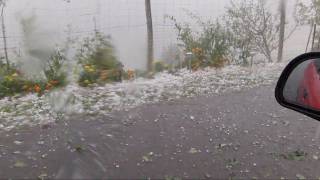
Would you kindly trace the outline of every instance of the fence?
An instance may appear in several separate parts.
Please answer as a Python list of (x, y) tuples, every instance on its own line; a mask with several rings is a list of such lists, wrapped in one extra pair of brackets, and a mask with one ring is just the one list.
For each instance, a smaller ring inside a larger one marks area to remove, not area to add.
[[(20, 17), (27, 16), (33, 14), (37, 15), (39, 32), (38, 35), (40, 40), (46, 38), (48, 42), (58, 43), (65, 39), (68, 30), (67, 28), (70, 24), (71, 30), (69, 33), (75, 38), (81, 38), (93, 33), (95, 29), (111, 35), (118, 52), (118, 56), (125, 65), (132, 68), (144, 68), (146, 61), (146, 26), (144, 0), (42, 0), (9, 0), (7, 5), (5, 14), (6, 18), (7, 34), (8, 43), (10, 54), (23, 52), (22, 44), (23, 43), (19, 21)], [(155, 55), (155, 59), (160, 59), (163, 49), (176, 42), (176, 33), (171, 22), (165, 19), (165, 15), (171, 15), (175, 17), (180, 21), (189, 21), (185, 14), (185, 10), (196, 13), (204, 19), (214, 19), (223, 14), (228, 1), (222, 0), (152, 0), (152, 9), (154, 25)], [(298, 49), (304, 49), (306, 43), (301, 41), (308, 38), (304, 38), (304, 32), (300, 32), (299, 36), (300, 40)], [(294, 1), (296, 0), (289, 0), (289, 4)], [(0, 47), (0, 53), (4, 50)]]

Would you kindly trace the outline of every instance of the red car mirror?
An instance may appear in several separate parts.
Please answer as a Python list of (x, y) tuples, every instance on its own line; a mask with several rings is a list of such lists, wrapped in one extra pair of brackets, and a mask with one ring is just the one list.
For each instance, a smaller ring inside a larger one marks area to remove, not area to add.
[(313, 52), (304, 54), (296, 58), (292, 61), (288, 65), (283, 72), (279, 80), (275, 91), (275, 95), (278, 102), (283, 106), (301, 113), (320, 121), (320, 52)]

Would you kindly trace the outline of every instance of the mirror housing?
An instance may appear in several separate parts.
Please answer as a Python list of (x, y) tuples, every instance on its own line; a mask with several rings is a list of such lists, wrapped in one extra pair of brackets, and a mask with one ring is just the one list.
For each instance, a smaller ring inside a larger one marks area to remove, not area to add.
[[(312, 68), (311, 66), (317, 61), (317, 65), (319, 62), (319, 67), (320, 67), (320, 52), (311, 52), (309, 53), (303, 54), (297, 57), (290, 62), (284, 70), (281, 75), (276, 87), (275, 92), (275, 96), (278, 103), (283, 106), (287, 108), (298, 112), (306, 115), (319, 121), (320, 121), (320, 104), (316, 106), (309, 102), (304, 100), (312, 99), (310, 92), (315, 92), (308, 89), (313, 88), (318, 85), (313, 81), (309, 81), (316, 78), (307, 77), (311, 74), (306, 72)], [(319, 81), (319, 90), (320, 88), (320, 68), (315, 68), (313, 68), (315, 72), (317, 72), (317, 77)], [(297, 91), (295, 95), (288, 96), (289, 92), (287, 89), (289, 85), (292, 90), (291, 92)], [(294, 82), (295, 88), (292, 88), (293, 86), (291, 82)], [(319, 98), (320, 96), (320, 90), (319, 92)], [(291, 98), (295, 96), (297, 98)], [(308, 87), (304, 86), (310, 86)], [(320, 97), (319, 100), (320, 103)]]

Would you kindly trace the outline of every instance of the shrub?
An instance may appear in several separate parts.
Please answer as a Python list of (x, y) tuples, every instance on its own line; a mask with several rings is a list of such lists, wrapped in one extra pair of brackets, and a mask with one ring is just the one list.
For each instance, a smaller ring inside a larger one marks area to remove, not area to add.
[[(229, 38), (229, 33), (218, 21), (214, 22), (209, 21), (204, 23), (200, 18), (196, 16), (191, 14), (191, 18), (196, 20), (201, 28), (200, 32), (193, 31), (188, 23), (181, 24), (177, 22), (174, 17), (169, 17), (173, 21), (178, 32), (178, 40), (182, 43), (180, 44), (185, 50), (185, 52), (192, 52), (191, 65), (194, 70), (208, 66), (218, 68), (224, 66), (228, 59), (229, 52), (231, 48), (231, 44)], [(189, 62), (184, 62), (183, 65), (184, 67), (188, 66)]]
[(12, 67), (8, 71), (6, 67), (2, 66), (0, 68), (1, 73), (0, 80), (0, 98), (2, 98), (8, 96), (12, 96), (18, 93), (21, 93), (26, 92), (30, 89), (26, 87), (27, 84), (31, 84), (31, 83), (23, 78), (20, 72)]
[(58, 87), (64, 86), (66, 83), (66, 74), (61, 71), (62, 67), (62, 63), (58, 63), (57, 55), (53, 55), (49, 60), (52, 64), (46, 67), (45, 73), (47, 80), (30, 80), (16, 67), (12, 63), (9, 70), (7, 70), (7, 67), (3, 65), (0, 66), (0, 98), (11, 96), (18, 94), (36, 93), (39, 95), (41, 95), (48, 91), (52, 90)]
[(80, 85), (86, 87), (84, 86), (88, 86), (94, 83), (97, 83), (98, 76), (99, 77), (97, 72), (94, 66), (89, 64), (85, 65), (84, 64), (83, 70), (80, 75), (79, 83)]
[(154, 70), (156, 73), (164, 71), (169, 69), (169, 65), (168, 65), (165, 63), (161, 61), (158, 61), (154, 62)]
[(121, 62), (116, 58), (114, 48), (111, 43), (110, 37), (105, 36), (98, 32), (96, 32), (94, 37), (85, 39), (77, 55), (78, 60), (81, 65), (83, 69), (80, 75), (79, 82), (80, 86), (88, 86), (95, 83), (102, 84), (110, 82), (118, 82), (122, 80), (123, 72), (123, 66)]
[[(23, 92), (21, 91), (23, 90), (22, 88), (24, 83), (19, 76), (18, 73), (14, 72), (8, 72), (4, 74), (3, 75), (3, 71), (1, 74), (0, 85), (0, 96), (1, 98), (7, 96), (11, 96), (17, 93)], [(0, 68), (3, 69), (3, 67)]]
[(66, 73), (63, 68), (64, 64), (65, 60), (66, 62), (66, 57), (64, 56), (62, 52), (57, 50), (51, 55), (50, 59), (47, 64), (46, 68), (44, 69), (44, 73), (46, 77), (48, 83), (47, 85), (47, 89), (51, 89), (50, 87), (64, 86), (67, 84), (66, 80), (67, 76)]

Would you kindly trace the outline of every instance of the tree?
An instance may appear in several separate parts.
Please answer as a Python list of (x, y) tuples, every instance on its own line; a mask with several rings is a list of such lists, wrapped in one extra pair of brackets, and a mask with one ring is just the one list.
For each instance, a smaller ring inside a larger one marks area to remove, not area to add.
[(146, 13), (147, 27), (147, 31), (148, 35), (147, 42), (148, 49), (147, 56), (147, 68), (148, 72), (151, 72), (153, 68), (154, 52), (154, 45), (153, 28), (152, 15), (151, 4), (150, 0), (145, 0), (145, 9)]
[(279, 39), (278, 56), (278, 62), (281, 62), (283, 58), (283, 51), (285, 34), (286, 18), (286, 0), (281, 0), (280, 3), (279, 9), (280, 13), (280, 28)]
[[(295, 11), (295, 19), (297, 23), (298, 24), (302, 26), (303, 25), (309, 25), (313, 27), (313, 34), (312, 47), (316, 47), (313, 45), (316, 43), (318, 43), (317, 47), (319, 50), (320, 44), (320, 32), (316, 26), (320, 25), (320, 0), (312, 0), (308, 1), (310, 2), (309, 4), (304, 1), (300, 0), (297, 0)], [(318, 42), (315, 41), (317, 40)]]
[(315, 24), (320, 25), (320, 0), (310, 0), (310, 3), (308, 4), (305, 2), (307, 1), (297, 0), (296, 6), (295, 8), (295, 12), (294, 16), (297, 23), (299, 23), (299, 25), (306, 25)]
[(227, 12), (226, 17), (228, 21), (227, 22), (231, 28), (230, 30), (234, 38), (237, 42), (236, 43), (244, 55), (245, 56), (249, 57), (256, 53), (259, 53), (265, 56), (268, 62), (273, 62), (272, 57), (272, 53), (278, 46), (278, 38), (279, 29), (276, 23), (277, 19), (266, 7), (264, 0), (247, 0), (237, 1), (231, 0), (231, 6), (227, 8)]

